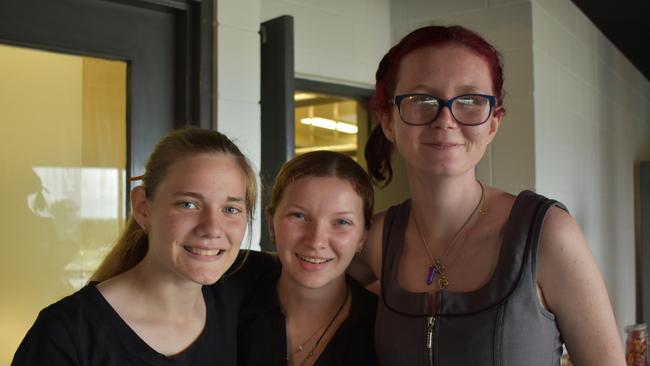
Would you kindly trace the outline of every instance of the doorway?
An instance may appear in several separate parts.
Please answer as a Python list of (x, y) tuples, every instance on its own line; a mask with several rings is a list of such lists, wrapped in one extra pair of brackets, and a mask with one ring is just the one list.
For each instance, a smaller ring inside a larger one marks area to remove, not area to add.
[(189, 124), (212, 128), (211, 98), (212, 30), (204, 20), (212, 18), (212, 1), (82, 0), (7, 0), (0, 2), (0, 114), (4, 139), (0, 172), (4, 204), (0, 229), (8, 235), (0, 262), (0, 289), (6, 296), (0, 296), (0, 364), (9, 364), (18, 345), (42, 308), (83, 286), (112, 244), (128, 213), (128, 177), (142, 174), (146, 160), (156, 142), (171, 129)]

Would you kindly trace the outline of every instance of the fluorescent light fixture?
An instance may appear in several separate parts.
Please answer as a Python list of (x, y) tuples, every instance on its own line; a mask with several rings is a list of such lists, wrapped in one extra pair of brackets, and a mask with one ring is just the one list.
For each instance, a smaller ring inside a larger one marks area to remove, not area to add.
[(331, 130), (335, 130), (343, 133), (354, 134), (358, 133), (358, 127), (355, 125), (347, 123), (319, 117), (315, 117), (311, 118), (302, 118), (301, 123), (306, 125), (310, 125)]

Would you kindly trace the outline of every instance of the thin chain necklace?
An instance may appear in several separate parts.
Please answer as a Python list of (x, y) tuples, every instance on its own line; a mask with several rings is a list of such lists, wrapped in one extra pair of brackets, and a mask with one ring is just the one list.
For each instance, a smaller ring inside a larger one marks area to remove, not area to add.
[(294, 351), (289, 355), (287, 355), (286, 360), (288, 366), (293, 366), (292, 358), (299, 352), (303, 350), (305, 345), (317, 334), (320, 329), (325, 328), (305, 358), (301, 361), (300, 366), (303, 366), (308, 360), (314, 356), (315, 352), (319, 346), (324, 337), (332, 326), (341, 313), (350, 296), (350, 291), (348, 288), (346, 291), (346, 296), (344, 300), (336, 312), (326, 326), (324, 325), (320, 327), (302, 344)]
[(471, 220), (478, 211), (480, 216), (484, 215), (486, 211), (482, 206), (484, 202), (485, 194), (485, 190), (483, 184), (477, 180), (481, 188), (481, 195), (477, 204), (465, 221), (455, 234), (443, 253), (439, 258), (434, 258), (430, 250), (424, 234), (419, 225), (414, 212), (412, 211), (412, 216), (417, 230), (421, 239), (421, 241), (431, 262), (430, 266), (427, 273), (426, 280), (427, 285), (431, 285), (433, 282), (436, 276), (438, 276), (438, 283), (441, 290), (445, 290), (449, 285), (449, 281), (446, 272), (446, 268), (443, 262), (450, 250), (455, 244), (460, 235)]

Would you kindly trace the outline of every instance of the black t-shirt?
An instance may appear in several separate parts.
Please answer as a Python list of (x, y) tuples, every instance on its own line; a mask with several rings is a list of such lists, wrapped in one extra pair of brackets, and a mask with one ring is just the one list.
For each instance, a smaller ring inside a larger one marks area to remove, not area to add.
[[(287, 365), (287, 350), (285, 320), (277, 299), (277, 282), (280, 274), (279, 270), (262, 277), (242, 307), (240, 318), (238, 339), (239, 345), (239, 366), (282, 366)], [(340, 326), (314, 364), (316, 366), (371, 366), (378, 365), (374, 343), (374, 326), (377, 302), (377, 297), (363, 288), (358, 282), (348, 277), (348, 282), (351, 292), (351, 305), (348, 317)]]
[[(123, 321), (97, 289), (94, 283), (89, 284), (77, 292), (43, 309), (16, 352), (11, 366), (37, 365), (42, 366), (67, 365), (94, 366), (127, 366), (136, 365), (177, 366), (191, 366), (208, 365), (233, 366), (237, 364), (237, 352), (236, 335), (239, 309), (242, 301), (261, 275), (278, 267), (276, 261), (263, 253), (251, 252), (242, 267), (223, 278), (214, 285), (203, 287), (203, 295), (206, 302), (206, 325), (203, 332), (195, 342), (182, 353), (173, 357), (164, 356), (151, 348)], [(242, 255), (232, 268), (238, 268)]]

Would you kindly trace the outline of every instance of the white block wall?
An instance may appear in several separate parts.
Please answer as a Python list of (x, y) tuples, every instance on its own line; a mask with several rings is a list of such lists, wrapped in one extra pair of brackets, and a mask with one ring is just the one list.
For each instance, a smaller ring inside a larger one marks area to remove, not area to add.
[[(260, 87), (260, 40), (259, 36), (260, 0), (219, 0), (215, 2), (216, 14), (216, 55), (215, 80), (217, 100), (216, 111), (216, 128), (234, 140), (251, 162), (258, 173), (261, 166)], [(251, 248), (259, 250), (260, 226), (260, 207), (258, 199), (257, 211), (251, 241)]]
[(535, 169), (537, 190), (564, 202), (585, 232), (587, 239), (604, 275), (619, 327), (635, 322), (635, 309), (634, 162), (643, 158), (650, 159), (650, 84), (570, 0), (534, 0), (532, 5), (535, 121)]
[(374, 73), (380, 59), (390, 46), (389, 0), (357, 0), (351, 1), (339, 0), (264, 0), (261, 3), (261, 20), (265, 21), (283, 15), (291, 15), (294, 19), (295, 65), (296, 77), (362, 87), (372, 89), (374, 85)]

